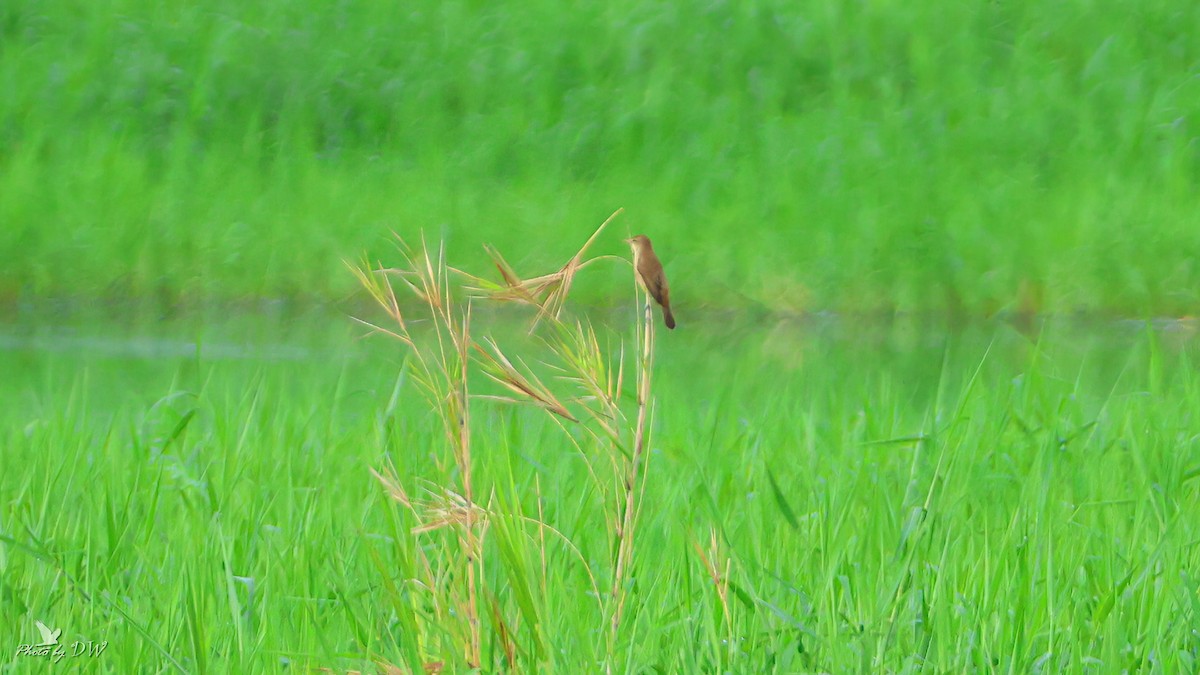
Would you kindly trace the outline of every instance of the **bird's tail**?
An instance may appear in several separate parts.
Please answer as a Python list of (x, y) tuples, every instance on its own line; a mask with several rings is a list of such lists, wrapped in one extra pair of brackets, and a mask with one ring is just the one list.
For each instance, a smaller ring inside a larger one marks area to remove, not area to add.
[(675, 329), (676, 324), (669, 305), (663, 305), (662, 307), (664, 322), (668, 329)]

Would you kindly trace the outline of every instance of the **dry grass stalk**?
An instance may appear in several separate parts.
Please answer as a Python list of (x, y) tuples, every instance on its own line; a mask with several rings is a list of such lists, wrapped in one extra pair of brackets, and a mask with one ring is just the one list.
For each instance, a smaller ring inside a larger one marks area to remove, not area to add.
[[(534, 376), (523, 374), (503, 353), (497, 344), (491, 339), (486, 340), (490, 351), (477, 344), (475, 348), (486, 375), (499, 384), (530, 401), (563, 418), (574, 422), (578, 421), (554, 395), (552, 391)], [(488, 397), (497, 400), (507, 400), (500, 397)], [(521, 399), (506, 399), (515, 403)]]
[(697, 553), (717, 592), (722, 609), (722, 613), (726, 631), (726, 644), (732, 648), (735, 643), (733, 637), (732, 618), (729, 601), (730, 579), (732, 560), (726, 555), (724, 559), (723, 570), (720, 561), (722, 557), (716, 528), (710, 528), (709, 544), (707, 554), (694, 539), (691, 544)]
[(486, 249), (501, 275), (505, 285), (498, 285), (483, 278), (455, 269), (456, 273), (461, 274), (472, 284), (465, 289), (469, 292), (500, 302), (516, 302), (536, 306), (539, 312), (530, 330), (531, 334), (543, 318), (549, 317), (559, 320), (576, 274), (585, 267), (604, 258), (600, 257), (585, 260), (584, 255), (598, 237), (616, 217), (622, 213), (624, 209), (618, 209), (599, 226), (574, 256), (555, 272), (525, 280), (521, 279), (498, 251), (490, 247)]
[(509, 627), (500, 608), (499, 602), (493, 594), (490, 598), (492, 614), (494, 623), (497, 627), (498, 639), (505, 657), (505, 664), (506, 668), (511, 669), (516, 665), (516, 655), (517, 649), (512, 636), (515, 631)]
[[(637, 420), (632, 426), (621, 404), (624, 381), (625, 351), (621, 348), (613, 369), (593, 328), (582, 322), (566, 323), (561, 316), (576, 274), (602, 257), (585, 259), (586, 252), (621, 210), (616, 211), (598, 227), (574, 256), (555, 272), (523, 280), (496, 249), (487, 249), (503, 281), (497, 284), (446, 266), (441, 247), (434, 257), (423, 241), (421, 255), (412, 255), (401, 243), (405, 266), (399, 269), (354, 270), (357, 277), (387, 314), (395, 328), (365, 324), (404, 343), (413, 352), (412, 370), (441, 419), (461, 479), (460, 489), (427, 489), (425, 499), (413, 500), (393, 472), (375, 475), (394, 498), (418, 516), (417, 535), (451, 527), (460, 537), (458, 550), (466, 559), (466, 588), (460, 612), (468, 618), (469, 640), (464, 657), (470, 667), (480, 667), (481, 645), (477, 599), (483, 597), (478, 584), (483, 538), (488, 522), (487, 509), (477, 505), (471, 471), (470, 400), (479, 399), (530, 405), (546, 411), (583, 458), (604, 505), (614, 554), (610, 593), (600, 595), (592, 569), (572, 541), (544, 521), (538, 482), (538, 519), (519, 518), (537, 526), (540, 552), (540, 584), (544, 594), (547, 586), (546, 532), (556, 535), (583, 563), (608, 626), (609, 670), (613, 666), (635, 552), (635, 532), (645, 492), (654, 342), (654, 323), (649, 296), (638, 321)], [(552, 329), (543, 342), (557, 362), (543, 364), (559, 372), (554, 381), (569, 384), (580, 393), (572, 397), (561, 396), (523, 361), (510, 359), (492, 338), (472, 339), (469, 309), (456, 315), (447, 277), (450, 271), (466, 279), (466, 290), (476, 299), (532, 305), (538, 309), (530, 332), (545, 324)], [(432, 348), (416, 341), (391, 281), (396, 280), (430, 309), (435, 337)], [(507, 667), (512, 668), (518, 651), (513, 640), (516, 624), (504, 619), (496, 597), (490, 594), (494, 628)], [(472, 363), (509, 395), (472, 394), (468, 387), (467, 372)], [(595, 449), (605, 449), (607, 471), (597, 464)], [(443, 579), (430, 570), (429, 587), (439, 589)], [(582, 438), (573, 429), (584, 430)]]
[(648, 414), (651, 392), (651, 378), (654, 349), (654, 320), (651, 296), (646, 293), (639, 334), (640, 349), (638, 390), (637, 395), (638, 412), (633, 441), (633, 452), (625, 468), (625, 479), (621, 486), (623, 504), (615, 534), (617, 541), (617, 557), (613, 579), (612, 594), (615, 603), (610, 625), (610, 639), (614, 644), (621, 624), (626, 597), (626, 581), (634, 556), (634, 536), (645, 478), (639, 475), (643, 464), (648, 433)]
[[(480, 556), (486, 521), (476, 503), (471, 469), (470, 396), (468, 382), (470, 335), (470, 306), (459, 314), (455, 310), (442, 245), (434, 257), (424, 241), (419, 255), (415, 255), (399, 240), (404, 267), (397, 269), (353, 270), (358, 279), (395, 324), (395, 329), (386, 329), (374, 324), (362, 322), (373, 329), (396, 339), (408, 347), (412, 355), (414, 379), (421, 384), (433, 408), (437, 411), (450, 447), (461, 485), (458, 491), (445, 488), (431, 499), (419, 503), (410, 499), (393, 475), (387, 479), (379, 473), (374, 474), (394, 497), (413, 511), (421, 524), (416, 529), (417, 534), (449, 527), (455, 527), (465, 570), (465, 590), (452, 595), (461, 603), (457, 613), (466, 621), (466, 643), (463, 650), (466, 663), (474, 669), (481, 664), (482, 640), (478, 605)], [(391, 282), (397, 278), (410, 293), (429, 308), (434, 332), (434, 348), (418, 346)]]

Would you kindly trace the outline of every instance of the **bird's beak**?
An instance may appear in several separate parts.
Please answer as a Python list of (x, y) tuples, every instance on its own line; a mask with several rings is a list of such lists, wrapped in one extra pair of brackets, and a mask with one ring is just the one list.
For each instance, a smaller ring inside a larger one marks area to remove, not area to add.
[(633, 239), (631, 238), (627, 238), (623, 240), (626, 244), (627, 243), (631, 244), (633, 241)]

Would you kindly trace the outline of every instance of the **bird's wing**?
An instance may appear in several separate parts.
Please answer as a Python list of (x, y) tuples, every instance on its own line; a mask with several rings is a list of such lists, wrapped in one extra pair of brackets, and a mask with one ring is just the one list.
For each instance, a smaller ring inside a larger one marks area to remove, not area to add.
[(664, 288), (661, 278), (648, 277), (644, 276), (643, 277), (646, 289), (656, 302), (662, 305), (662, 300)]

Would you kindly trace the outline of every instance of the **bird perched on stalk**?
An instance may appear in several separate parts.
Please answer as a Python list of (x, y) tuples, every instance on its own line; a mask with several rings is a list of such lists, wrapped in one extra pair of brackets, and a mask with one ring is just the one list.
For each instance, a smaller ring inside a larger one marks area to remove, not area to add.
[(650, 296), (661, 306), (665, 325), (669, 329), (674, 329), (676, 324), (670, 308), (669, 292), (668, 285), (662, 265), (652, 247), (650, 239), (644, 235), (638, 235), (625, 240), (631, 247), (633, 254), (633, 264), (637, 280)]

